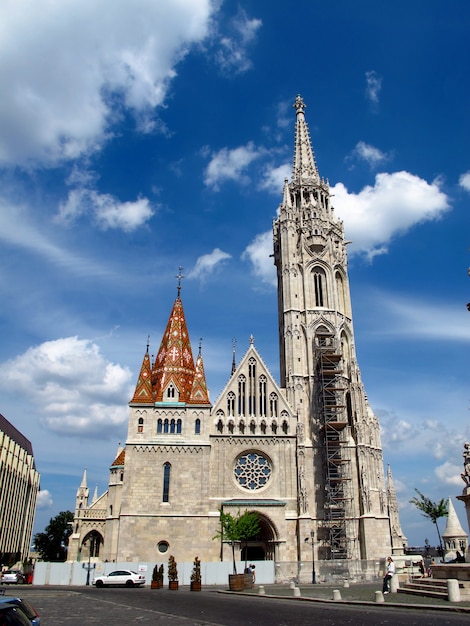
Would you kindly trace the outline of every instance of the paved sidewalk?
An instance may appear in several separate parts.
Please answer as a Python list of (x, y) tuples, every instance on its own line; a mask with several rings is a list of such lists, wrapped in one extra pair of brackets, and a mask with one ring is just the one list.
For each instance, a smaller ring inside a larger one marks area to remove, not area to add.
[[(350, 587), (345, 587), (340, 584), (328, 583), (298, 585), (302, 599), (337, 602), (333, 597), (333, 591), (338, 589), (342, 602), (353, 603), (376, 604), (374, 592), (382, 590), (381, 580), (376, 583), (364, 583), (358, 584), (350, 583)], [(442, 610), (456, 610), (470, 613), (470, 601), (452, 603), (446, 600), (432, 598), (401, 593), (392, 593), (384, 596), (384, 604), (391, 604), (404, 607), (409, 606), (415, 608), (430, 608)], [(289, 584), (275, 584), (273, 585), (264, 585), (265, 596), (294, 597), (294, 591)], [(255, 585), (254, 589), (244, 591), (244, 593), (259, 595), (260, 585)]]

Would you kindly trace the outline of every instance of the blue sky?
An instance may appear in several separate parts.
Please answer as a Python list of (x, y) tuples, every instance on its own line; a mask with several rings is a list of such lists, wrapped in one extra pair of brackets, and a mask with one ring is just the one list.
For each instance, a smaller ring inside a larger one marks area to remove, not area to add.
[[(84, 467), (88, 468), (89, 488), (104, 491), (118, 442), (126, 441), (128, 408), (148, 336), (155, 355), (176, 294), (178, 266), (184, 267), (182, 296), (194, 352), (201, 338), (210, 396), (214, 402), (230, 374), (233, 337), (241, 358), (253, 333), (258, 351), (278, 379), (277, 308), (270, 230), (292, 162), (295, 95), (302, 94), (319, 172), (330, 182), (336, 214), (343, 219), (349, 244), (349, 265), (357, 352), (368, 398), (381, 423), (385, 463), (391, 465), (398, 493), (403, 529), (411, 544), (436, 543), (435, 529), (409, 503), (415, 487), (434, 500), (462, 493), (462, 444), (470, 439), (468, 377), (469, 329), (469, 213), (470, 189), (468, 37), (470, 6), (461, 0), (381, 3), (363, 0), (240, 1), (176, 0), (90, 1), (4, 0), (0, 7), (0, 244), (0, 412), (32, 441), (41, 481), (36, 531), (61, 510), (71, 509)], [(453, 501), (462, 523), (467, 530), (462, 503)]]

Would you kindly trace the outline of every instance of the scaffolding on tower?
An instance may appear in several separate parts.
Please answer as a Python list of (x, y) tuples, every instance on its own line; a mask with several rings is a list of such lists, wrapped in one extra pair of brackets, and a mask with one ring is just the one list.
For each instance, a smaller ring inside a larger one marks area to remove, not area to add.
[(353, 538), (347, 523), (351, 520), (353, 497), (351, 451), (347, 441), (348, 425), (346, 402), (347, 381), (343, 373), (342, 355), (337, 351), (335, 339), (331, 334), (316, 334), (316, 363), (315, 390), (317, 414), (324, 451), (325, 490), (324, 499), (323, 542), (326, 549), (325, 558), (333, 560), (343, 560), (351, 557), (349, 546)]

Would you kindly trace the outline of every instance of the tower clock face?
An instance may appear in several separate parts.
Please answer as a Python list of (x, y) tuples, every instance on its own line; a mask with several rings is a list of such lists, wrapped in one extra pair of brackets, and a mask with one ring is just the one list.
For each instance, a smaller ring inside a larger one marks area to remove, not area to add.
[(236, 460), (234, 470), (235, 479), (240, 487), (252, 491), (260, 489), (267, 485), (272, 475), (272, 465), (269, 459), (262, 453), (253, 451), (240, 455)]

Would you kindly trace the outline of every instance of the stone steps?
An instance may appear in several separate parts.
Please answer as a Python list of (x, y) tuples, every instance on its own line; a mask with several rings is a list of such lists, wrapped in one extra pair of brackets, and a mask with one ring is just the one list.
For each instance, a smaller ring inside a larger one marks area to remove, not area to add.
[[(412, 595), (416, 595), (433, 598), (448, 600), (447, 584), (447, 580), (443, 579), (424, 578), (422, 579), (414, 579), (409, 582), (402, 583), (396, 592)], [(459, 585), (461, 600), (470, 600), (470, 585), (462, 581), (459, 581)]]

